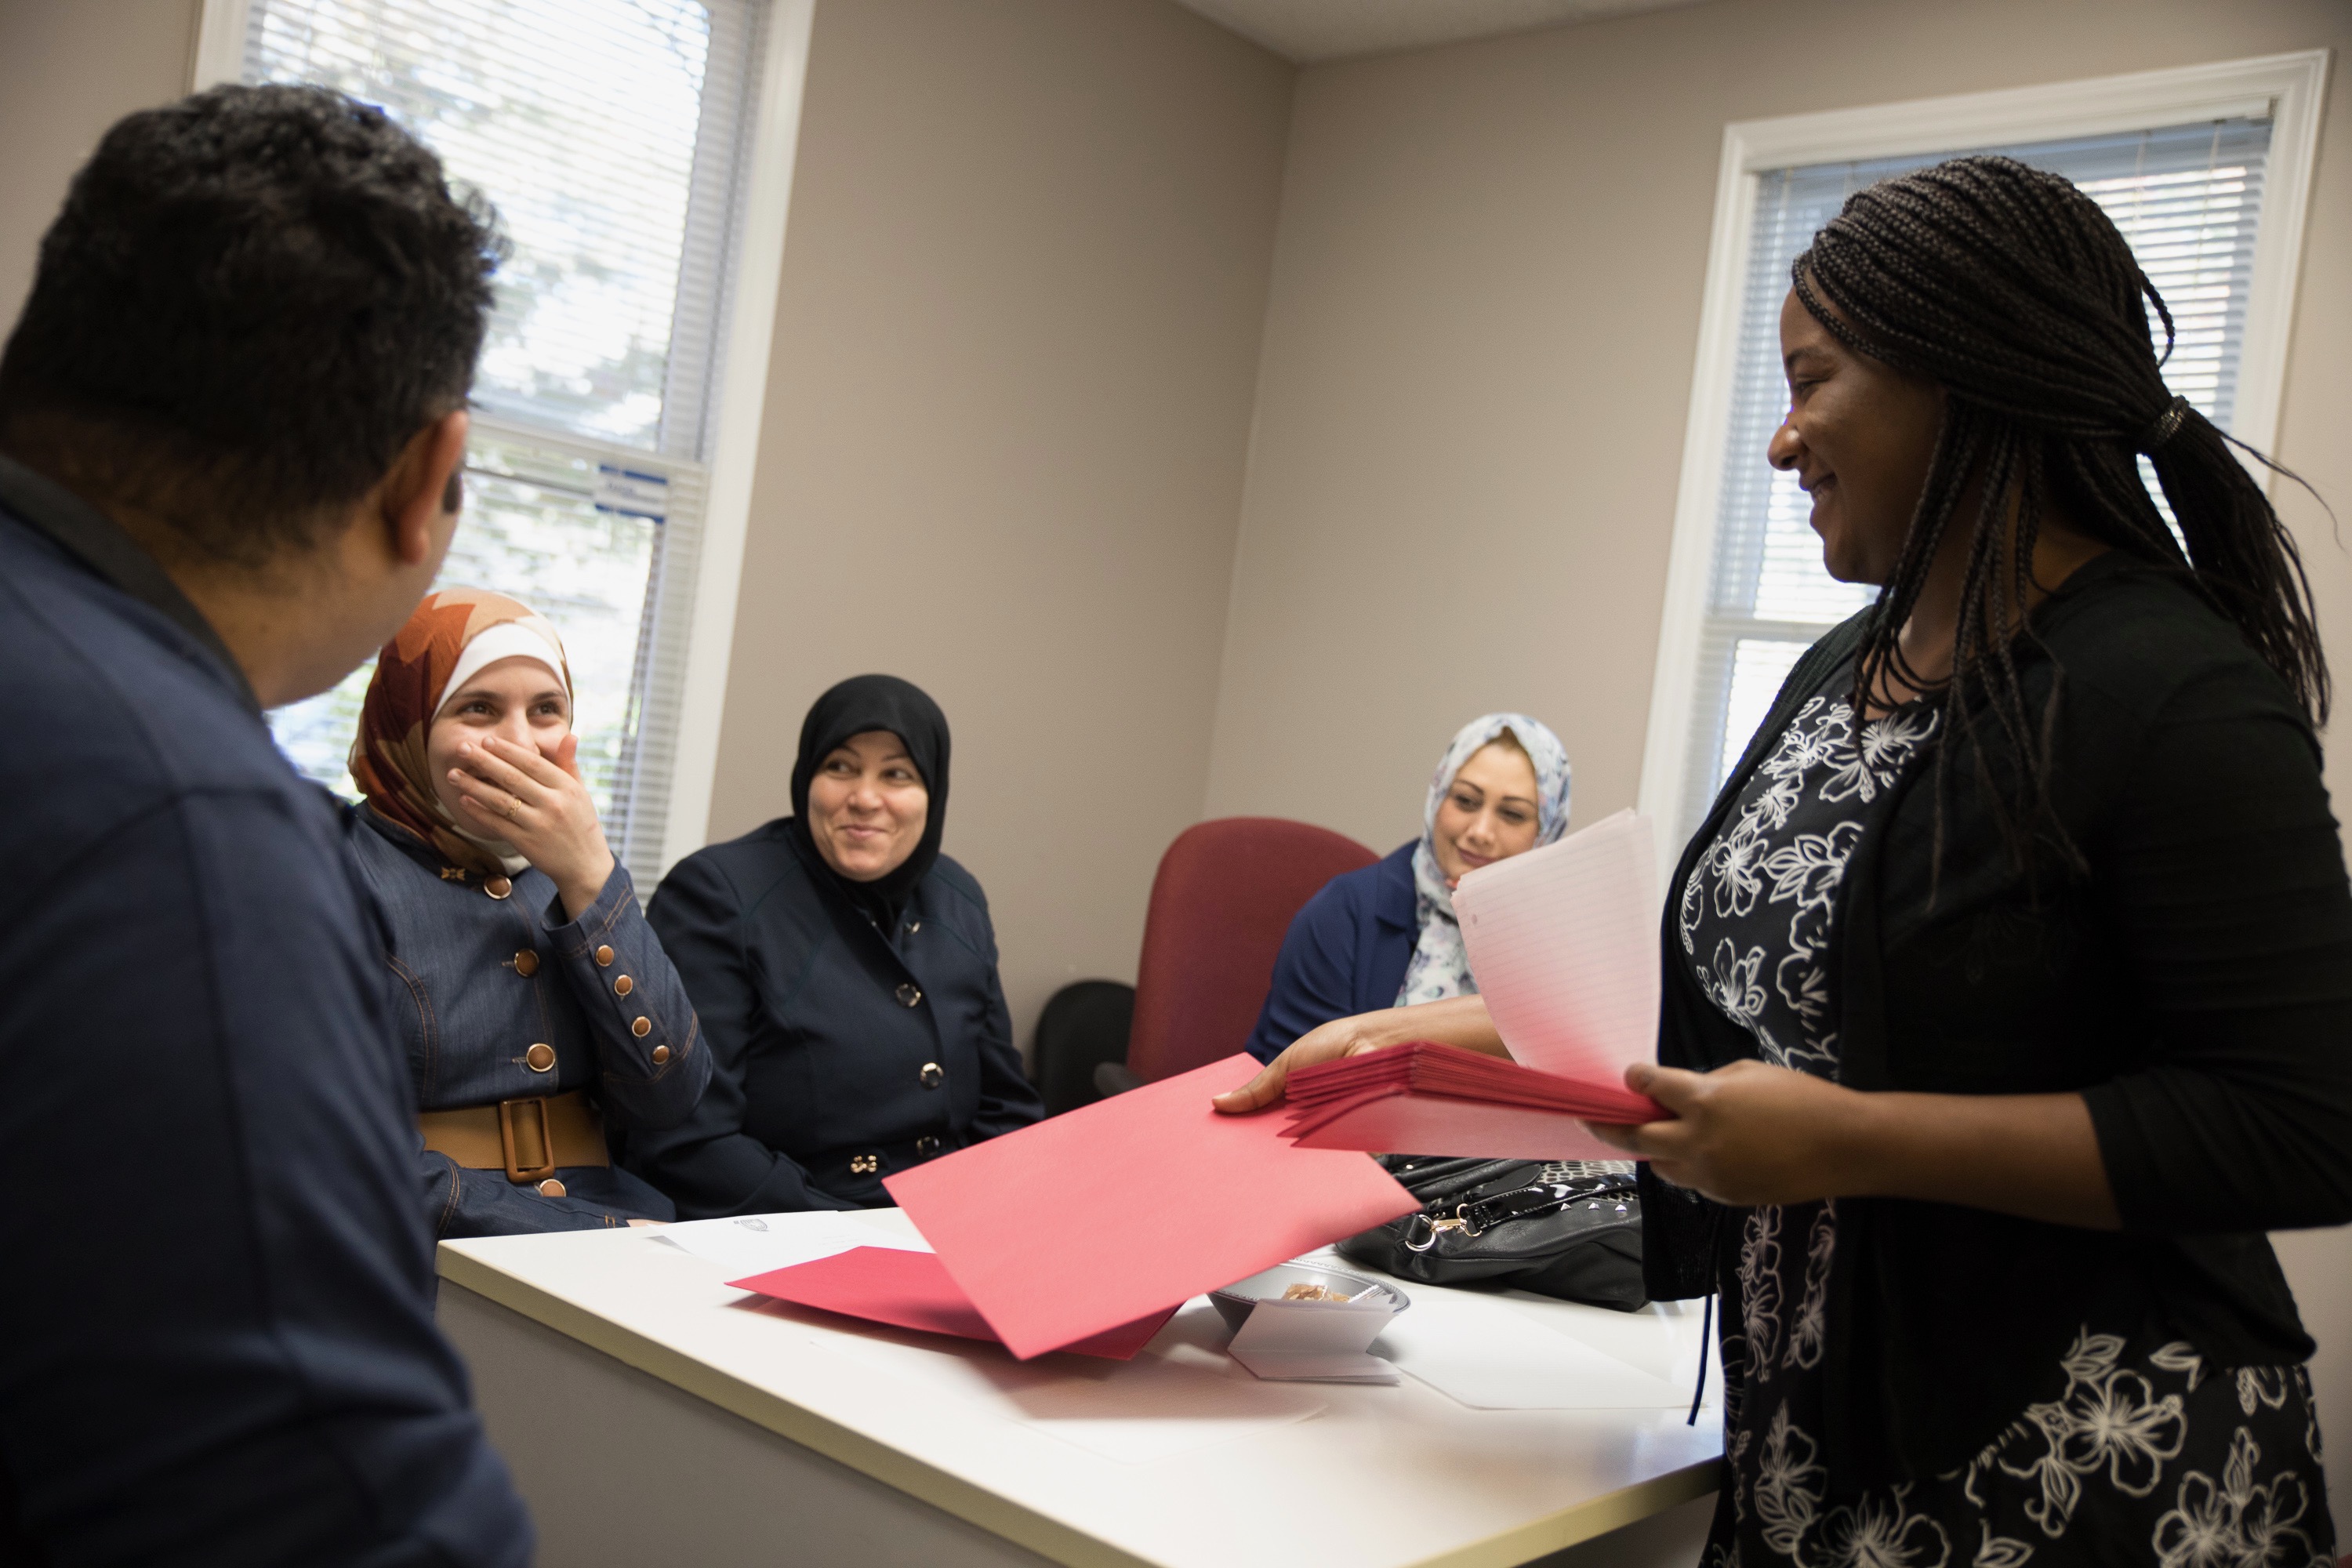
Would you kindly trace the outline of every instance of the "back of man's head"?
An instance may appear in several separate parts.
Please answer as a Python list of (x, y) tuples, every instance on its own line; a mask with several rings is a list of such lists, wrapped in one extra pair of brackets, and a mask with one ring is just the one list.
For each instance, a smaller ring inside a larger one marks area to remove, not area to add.
[(417, 432), (465, 403), (483, 336), (499, 247), (493, 213), (479, 196), (454, 197), (436, 155), (375, 110), (322, 88), (227, 86), (116, 123), (74, 181), (62, 211), (43, 239), (35, 284), (0, 362), (0, 446), (150, 522), (148, 542), (194, 561), (252, 568), (310, 545), (382, 480)]

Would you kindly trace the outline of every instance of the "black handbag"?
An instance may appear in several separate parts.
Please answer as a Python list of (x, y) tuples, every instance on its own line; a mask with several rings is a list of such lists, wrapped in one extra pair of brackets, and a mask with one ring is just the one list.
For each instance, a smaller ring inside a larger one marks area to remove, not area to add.
[(1389, 1155), (1381, 1162), (1424, 1205), (1417, 1212), (1338, 1243), (1341, 1255), (1407, 1280), (1445, 1286), (1482, 1282), (1630, 1312), (1645, 1305), (1642, 1262), (1641, 1209), (1632, 1162), (1547, 1162)]

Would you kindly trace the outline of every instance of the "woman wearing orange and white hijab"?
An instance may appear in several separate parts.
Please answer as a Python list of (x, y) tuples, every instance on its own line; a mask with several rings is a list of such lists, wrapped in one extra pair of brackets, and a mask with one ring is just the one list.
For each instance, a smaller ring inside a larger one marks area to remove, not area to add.
[(520, 602), (484, 591), (457, 588), (430, 595), (378, 658), (349, 765), (366, 799), (353, 809), (349, 843), (383, 915), (395, 1026), (405, 1041), (420, 1115), (424, 1185), (437, 1235), (451, 1237), (585, 1228), (675, 1217), (669, 1200), (610, 1161), (604, 1123), (666, 1128), (689, 1114), (710, 1074), (693, 1009), (605, 838), (576, 765), (569, 669), (554, 626)]

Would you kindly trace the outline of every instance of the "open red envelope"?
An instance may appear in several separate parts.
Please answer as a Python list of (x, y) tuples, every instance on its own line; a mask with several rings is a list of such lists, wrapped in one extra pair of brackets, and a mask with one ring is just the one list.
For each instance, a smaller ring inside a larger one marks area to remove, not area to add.
[(1580, 1118), (1555, 1110), (1496, 1104), (1486, 1101), (1389, 1092), (1335, 1103), (1311, 1122), (1293, 1125), (1289, 1132), (1301, 1149), (1352, 1150), (1497, 1159), (1620, 1161), (1632, 1157), (1590, 1133)]
[[(730, 1287), (804, 1306), (900, 1327), (988, 1342), (1002, 1342), (933, 1254), (892, 1247), (857, 1247), (833, 1256), (729, 1282)], [(1174, 1313), (1175, 1306), (1065, 1347), (1070, 1352), (1125, 1361), (1132, 1359)]]
[(1667, 1118), (1663, 1107), (1619, 1084), (1546, 1073), (1509, 1060), (1433, 1042), (1416, 1042), (1301, 1068), (1286, 1084), (1286, 1134), (1304, 1147), (1526, 1159), (1622, 1159), (1624, 1155), (1585, 1131), (1583, 1121), (1631, 1124)]
[(1285, 1097), (1296, 1115), (1316, 1107), (1376, 1091), (1431, 1094), (1562, 1112), (1592, 1121), (1629, 1125), (1664, 1119), (1669, 1114), (1653, 1100), (1624, 1088), (1621, 1082), (1545, 1072), (1502, 1058), (1436, 1042), (1417, 1041), (1302, 1068), (1289, 1077)]
[(1001, 1341), (1024, 1360), (1102, 1333), (1418, 1207), (1409, 1193), (1363, 1154), (1298, 1147), (1288, 1142), (1278, 1109), (1239, 1117), (1216, 1114), (1210, 1097), (1248, 1081), (1259, 1064), (1239, 1054), (938, 1159), (886, 1179), (885, 1184)]

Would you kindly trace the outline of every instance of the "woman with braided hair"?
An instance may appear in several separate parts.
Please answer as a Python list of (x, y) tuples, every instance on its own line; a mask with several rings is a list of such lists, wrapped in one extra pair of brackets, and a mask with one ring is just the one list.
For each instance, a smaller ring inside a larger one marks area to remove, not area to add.
[[(1660, 1298), (1722, 1293), (1727, 1459), (1709, 1561), (1948, 1563), (2333, 1563), (2335, 1549), (2305, 1359), (2313, 1350), (2263, 1231), (2352, 1219), (2352, 902), (2315, 740), (2329, 687), (2295, 547), (2222, 433), (2165, 386), (2147, 314), (2171, 317), (2106, 215), (2067, 181), (2001, 157), (1952, 161), (1857, 193), (1798, 261), (1780, 323), (1791, 405), (1769, 456), (1806, 489), (1832, 574), (1883, 586), (1878, 601), (1805, 655), (1681, 863), (1668, 918), (1661, 1066), (1628, 1075), (1678, 1116), (1618, 1136), (1646, 1165), (1649, 1285)], [(2187, 543), (2185, 556), (2137, 474), (2147, 455)]]
[[(1711, 1568), (1785, 1563), (1999, 1568), (2096, 1562), (2327, 1565), (2336, 1560), (2302, 1326), (2264, 1231), (2352, 1220), (2352, 895), (2319, 767), (2328, 681), (2294, 544), (2221, 433), (2166, 387), (2147, 315), (2171, 319), (2112, 222), (2070, 183), (2002, 157), (1964, 157), (1860, 191), (1796, 263), (1780, 324), (1791, 406), (1768, 454), (1806, 489), (1832, 575), (1882, 585), (1878, 602), (1808, 650), (1681, 860), (1665, 919), (1659, 1065), (1628, 1072), (1674, 1119), (1598, 1132), (1643, 1161), (1645, 1268), (1654, 1298), (1722, 1297), (1727, 1474), (1706, 1559)], [(1219, 1105), (1237, 1112), (1276, 1099), (1290, 1068), (1415, 1037), (1502, 1051), (1478, 996), (1325, 1026)], [(2144, 454), (2161, 482), (2186, 552), (2137, 476)]]

